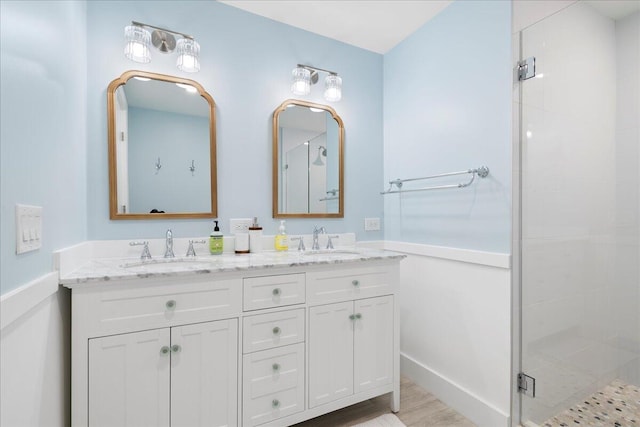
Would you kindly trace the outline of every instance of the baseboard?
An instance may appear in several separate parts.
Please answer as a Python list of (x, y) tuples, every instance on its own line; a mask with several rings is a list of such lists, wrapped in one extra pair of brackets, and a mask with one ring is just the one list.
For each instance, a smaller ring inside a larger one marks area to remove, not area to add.
[(468, 391), (440, 375), (409, 356), (401, 353), (401, 372), (417, 384), (432, 393), (446, 404), (467, 418), (479, 427), (510, 427), (510, 419), (509, 415), (504, 413), (490, 405)]
[(0, 296), (0, 330), (12, 323), (28, 312), (45, 299), (58, 291), (58, 272), (52, 272), (32, 281), (21, 287)]

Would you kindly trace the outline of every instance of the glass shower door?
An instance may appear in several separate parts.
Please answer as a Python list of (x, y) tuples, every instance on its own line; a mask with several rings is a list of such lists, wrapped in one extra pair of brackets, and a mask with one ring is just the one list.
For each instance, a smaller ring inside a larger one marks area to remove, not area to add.
[[(604, 408), (592, 393), (617, 390), (620, 398), (640, 386), (640, 303), (639, 256), (640, 168), (640, 31), (640, 13), (636, 2), (625, 2), (637, 9), (610, 11), (605, 2), (580, 1), (521, 31), (521, 58), (536, 57), (536, 76), (521, 83), (520, 113), (521, 193), (521, 363), (523, 373), (535, 379), (536, 397), (522, 395), (520, 420), (523, 426), (556, 425), (581, 417), (597, 426)], [(640, 425), (640, 408), (614, 401), (611, 410), (629, 421), (635, 409), (636, 425)]]

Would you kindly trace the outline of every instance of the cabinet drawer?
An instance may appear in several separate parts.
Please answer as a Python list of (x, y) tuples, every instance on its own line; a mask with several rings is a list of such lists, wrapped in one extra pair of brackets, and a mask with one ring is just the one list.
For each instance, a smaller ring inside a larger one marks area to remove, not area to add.
[(339, 270), (311, 272), (307, 274), (308, 299), (310, 304), (321, 304), (391, 294), (393, 290), (395, 275), (387, 265), (382, 267), (375, 267)]
[(247, 311), (282, 306), (297, 304), (305, 302), (305, 273), (296, 274), (269, 276), (250, 278), (244, 278), (244, 310)]
[(236, 315), (240, 312), (241, 290), (241, 279), (211, 281), (213, 280), (191, 280), (180, 284), (149, 286), (137, 288), (106, 290), (92, 296), (87, 310), (93, 314), (90, 327), (92, 334), (101, 334), (169, 326), (179, 324), (207, 321)]
[(297, 309), (245, 317), (243, 320), (243, 354), (296, 343), (303, 342), (305, 333), (304, 309)]
[(304, 343), (292, 345), (258, 352), (243, 356), (243, 426), (254, 426), (278, 419), (304, 410)]

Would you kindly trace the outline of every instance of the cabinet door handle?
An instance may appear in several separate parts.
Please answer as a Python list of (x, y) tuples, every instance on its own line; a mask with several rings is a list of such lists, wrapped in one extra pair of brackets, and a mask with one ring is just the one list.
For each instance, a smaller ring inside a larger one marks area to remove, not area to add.
[(277, 326), (273, 328), (272, 331), (274, 335), (279, 335), (281, 333), (281, 329)]
[(280, 403), (278, 399), (274, 399), (272, 402), (272, 407), (274, 408), (278, 408), (280, 405)]
[(176, 301), (174, 300), (169, 300), (165, 303), (167, 309), (171, 310), (175, 309), (176, 305)]
[(355, 318), (359, 320), (359, 319), (363, 318), (362, 317), (361, 313), (357, 313), (356, 315), (355, 313)]
[(280, 365), (278, 363), (274, 363), (272, 366), (273, 371), (276, 372), (280, 370)]
[(352, 280), (352, 285), (356, 287), (358, 287), (360, 284), (359, 280)]
[(355, 321), (356, 316), (354, 314), (350, 314), (352, 315), (349, 315), (349, 319), (353, 321), (354, 319)]
[(176, 344), (171, 347), (171, 351), (174, 353), (179, 353), (181, 350), (181, 346)]
[(170, 353), (171, 350), (169, 346), (163, 346), (162, 348), (161, 346), (160, 352), (162, 355), (166, 355)]
[(279, 288), (274, 288), (272, 292), (272, 295), (275, 296), (280, 296), (281, 294), (281, 289)]

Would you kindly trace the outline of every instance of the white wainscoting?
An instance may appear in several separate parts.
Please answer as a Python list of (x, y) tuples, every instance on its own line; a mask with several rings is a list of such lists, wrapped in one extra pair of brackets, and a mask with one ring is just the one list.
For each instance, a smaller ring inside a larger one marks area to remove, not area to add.
[(506, 427), (510, 425), (511, 362), (511, 324), (510, 255), (396, 242), (361, 242), (362, 246), (381, 247), (406, 254), (407, 258), (401, 262), (400, 308), (401, 326), (401, 369), (403, 373), (480, 427)]
[(69, 291), (58, 287), (58, 272), (53, 272), (4, 295), (0, 299), (1, 322), (0, 339), (0, 426), (38, 427), (61, 427), (70, 425), (70, 352), (70, 308)]

